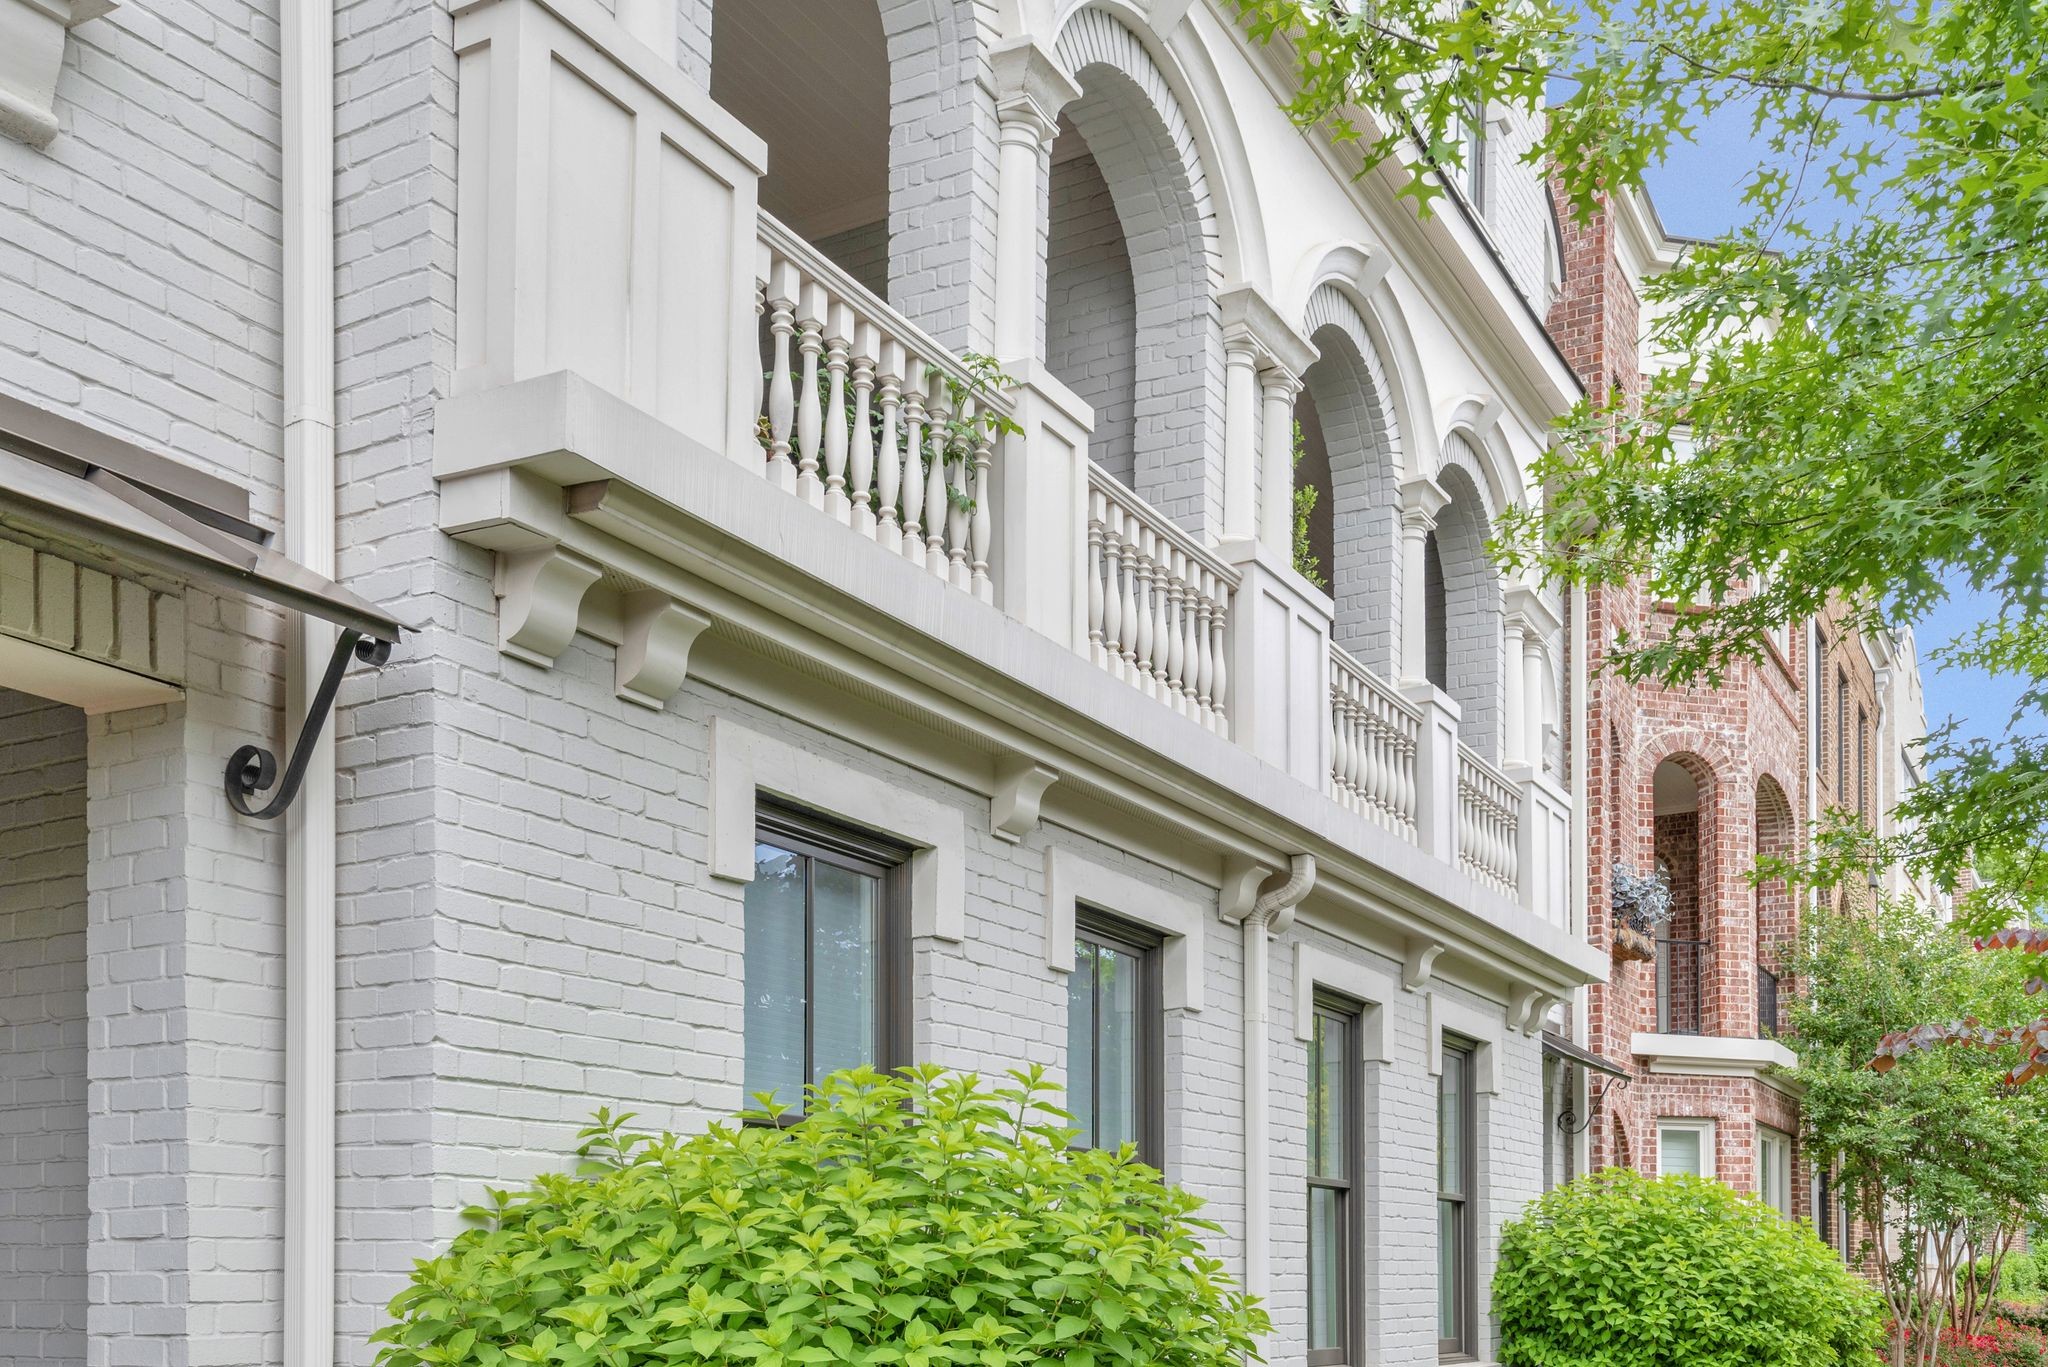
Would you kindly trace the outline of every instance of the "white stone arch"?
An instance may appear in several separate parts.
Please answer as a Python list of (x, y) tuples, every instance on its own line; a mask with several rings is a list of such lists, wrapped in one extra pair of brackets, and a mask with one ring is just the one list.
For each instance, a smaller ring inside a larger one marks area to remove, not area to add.
[(1484, 461), (1462, 430), (1455, 429), (1444, 438), (1436, 480), (1449, 500), (1436, 516), (1435, 544), (1443, 567), (1447, 678), (1446, 690), (1461, 709), (1460, 738), (1482, 757), (1497, 763), (1501, 757), (1504, 726), (1503, 691), (1502, 580), (1486, 549), (1500, 509)]
[(1325, 569), (1336, 610), (1333, 635), (1336, 642), (1384, 677), (1395, 677), (1398, 665), (1401, 572), (1399, 488), (1405, 464), (1401, 427), (1393, 401), (1393, 386), (1371, 328), (1353, 295), (1327, 282), (1311, 292), (1302, 316), (1302, 329), (1320, 354), (1305, 376), (1305, 385), (1318, 415), (1329, 456), (1332, 527), (1332, 561)]
[(955, 189), (991, 175), (998, 135), (993, 107), (975, 78), (994, 39), (993, 18), (976, 0), (840, 0), (817, 6), (806, 0), (687, 0), (702, 13), (683, 12), (685, 30), (701, 24), (707, 82), (715, 97), (770, 144), (769, 175), (763, 183), (763, 204), (852, 274), (954, 349), (988, 349), (993, 327), (993, 278), (986, 265), (989, 205)]
[(1092, 5), (1069, 16), (1054, 45), (1055, 58), (1083, 92), (1065, 109), (1063, 118), (1085, 140), (1106, 182), (1128, 248), (1135, 309), (1131, 480), (1138, 493), (1198, 537), (1220, 525), (1223, 363), (1220, 294), (1224, 262), (1216, 201), (1194, 127), (1161, 67), (1136, 33), (1114, 14)]

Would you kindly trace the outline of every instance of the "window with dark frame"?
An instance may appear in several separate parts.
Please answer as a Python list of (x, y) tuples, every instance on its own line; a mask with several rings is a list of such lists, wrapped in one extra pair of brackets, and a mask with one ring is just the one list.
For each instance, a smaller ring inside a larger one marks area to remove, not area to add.
[(1847, 733), (1848, 681), (1845, 672), (1838, 669), (1836, 724), (1835, 728), (1837, 757), (1835, 791), (1836, 805), (1846, 808), (1848, 802), (1847, 793)]
[(796, 810), (763, 808), (757, 820), (755, 874), (743, 899), (744, 1087), (750, 1105), (760, 1093), (773, 1093), (787, 1121), (802, 1115), (804, 1088), (835, 1071), (864, 1064), (887, 1070), (909, 1064), (909, 959), (906, 848), (832, 821)]
[(1075, 967), (1069, 979), (1067, 1107), (1079, 1132), (1075, 1142), (1081, 1147), (1113, 1149), (1132, 1142), (1141, 1161), (1159, 1167), (1163, 1158), (1162, 1013), (1159, 936), (1085, 906), (1076, 913)]
[(1868, 746), (1868, 720), (1867, 711), (1860, 703), (1857, 709), (1856, 745), (1857, 751), (1856, 772), (1857, 776), (1856, 809), (1859, 815), (1867, 814), (1868, 798), (1868, 777), (1867, 768)]
[(1439, 1340), (1440, 1357), (1445, 1360), (1471, 1360), (1476, 1332), (1476, 1245), (1472, 1196), (1476, 1164), (1474, 1080), (1475, 1052), (1472, 1045), (1447, 1038), (1443, 1041), (1438, 1110)]
[(1362, 1222), (1356, 1187), (1362, 1166), (1362, 1059), (1357, 1006), (1319, 993), (1313, 1006), (1313, 1030), (1308, 1059), (1308, 1169), (1307, 1180), (1308, 1280), (1308, 1333), (1306, 1362), (1311, 1367), (1324, 1367), (1358, 1361), (1353, 1349), (1361, 1340), (1358, 1321), (1361, 1307), (1353, 1288), (1362, 1259)]

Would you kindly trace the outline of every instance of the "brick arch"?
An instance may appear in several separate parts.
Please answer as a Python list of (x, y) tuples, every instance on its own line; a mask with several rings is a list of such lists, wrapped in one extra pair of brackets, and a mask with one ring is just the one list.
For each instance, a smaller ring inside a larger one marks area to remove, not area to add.
[[(1796, 900), (1790, 886), (1781, 878), (1755, 884), (1753, 900), (1756, 953), (1758, 965), (1776, 971), (1782, 967), (1783, 948), (1793, 939), (1796, 929)], [(1767, 771), (1756, 778), (1752, 811), (1752, 850), (1756, 856), (1786, 857), (1795, 849), (1797, 826), (1792, 805), (1781, 782)]]
[(1502, 589), (1500, 577), (1486, 550), (1495, 511), (1479, 459), (1461, 435), (1454, 432), (1446, 441), (1437, 480), (1450, 500), (1438, 514), (1435, 541), (1443, 566), (1448, 692), (1461, 710), (1460, 739), (1487, 760), (1498, 762), (1501, 754), (1503, 686)]
[(1397, 671), (1397, 615), (1401, 589), (1399, 486), (1403, 460), (1401, 437), (1386, 367), (1357, 306), (1341, 291), (1326, 283), (1313, 292), (1304, 313), (1304, 330), (1320, 353), (1304, 380), (1319, 419), (1330, 463), (1333, 539), (1330, 585), (1336, 608), (1334, 639), (1369, 667), (1391, 679)]
[(1085, 7), (1067, 18), (1054, 45), (1055, 56), (1083, 93), (1066, 108), (1062, 119), (1084, 139), (1106, 182), (1128, 250), (1135, 308), (1136, 367), (1132, 383), (1132, 480), (1137, 492), (1196, 536), (1220, 526), (1223, 363), (1220, 302), (1221, 252), (1215, 199), (1194, 131), (1166, 77), (1136, 34), (1105, 10)]

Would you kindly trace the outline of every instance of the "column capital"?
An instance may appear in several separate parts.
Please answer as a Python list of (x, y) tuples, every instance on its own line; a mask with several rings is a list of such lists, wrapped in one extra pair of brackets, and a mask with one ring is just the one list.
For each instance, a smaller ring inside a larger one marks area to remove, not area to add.
[(1026, 130), (1041, 143), (1050, 143), (1057, 133), (1060, 111), (1082, 93), (1077, 83), (1067, 74), (1050, 51), (1032, 39), (1022, 37), (999, 46), (990, 54), (995, 102), (1000, 126), (1007, 135), (1013, 129)]
[(1402, 482), (1399, 488), (1403, 529), (1418, 529), (1424, 532), (1435, 529), (1437, 515), (1450, 502), (1450, 496), (1432, 479), (1426, 476), (1415, 476)]
[(1504, 587), (1503, 606), (1511, 621), (1518, 625), (1526, 636), (1533, 637), (1538, 644), (1562, 628), (1562, 619), (1559, 613), (1538, 590), (1523, 582), (1511, 582)]
[(1256, 350), (1262, 367), (1282, 369), (1298, 380), (1319, 357), (1315, 347), (1290, 324), (1281, 313), (1256, 287), (1246, 284), (1224, 291), (1220, 300), (1226, 348), (1250, 346)]

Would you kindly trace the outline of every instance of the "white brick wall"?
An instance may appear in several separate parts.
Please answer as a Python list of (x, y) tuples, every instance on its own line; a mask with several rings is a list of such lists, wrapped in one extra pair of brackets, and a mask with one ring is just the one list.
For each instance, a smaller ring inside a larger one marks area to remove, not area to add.
[(1128, 486), (1134, 479), (1133, 415), (1137, 348), (1134, 288), (1130, 258), (1114, 203), (1100, 169), (1076, 133), (1067, 130), (1054, 148), (1049, 186), (1045, 353), (1049, 369), (1094, 409), (1095, 426), (1089, 452), (1092, 459)]
[(276, 7), (242, 0), (156, 0), (122, 6), (72, 30), (55, 103), (61, 131), (43, 151), (0, 137), (0, 390), (163, 450), (252, 489), (259, 518), (274, 519), (281, 480), (279, 369), (280, 280)]
[(0, 688), (0, 1364), (83, 1366), (86, 1330), (86, 732), (84, 715), (75, 709)]

